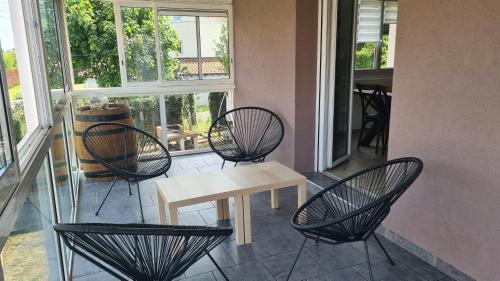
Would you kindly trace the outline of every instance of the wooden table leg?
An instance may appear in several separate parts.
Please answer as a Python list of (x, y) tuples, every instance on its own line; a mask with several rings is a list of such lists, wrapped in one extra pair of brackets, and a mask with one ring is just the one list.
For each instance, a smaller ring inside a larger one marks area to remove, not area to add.
[(177, 208), (169, 206), (167, 206), (168, 210), (168, 214), (169, 218), (168, 224), (173, 225), (177, 225), (178, 223)]
[(179, 141), (180, 150), (183, 151), (185, 150), (185, 138), (180, 138)]
[(236, 241), (237, 245), (243, 245), (251, 243), (251, 228), (250, 205), (250, 197), (247, 193), (247, 195), (235, 196), (235, 219), (236, 237)]
[(306, 181), (303, 181), (305, 182), (299, 184), (298, 187), (298, 207), (302, 206), (306, 201), (307, 199), (307, 192)]
[(159, 220), (159, 224), (167, 224), (166, 212), (165, 203), (163, 198), (159, 190), (157, 188), (157, 194), (158, 210)]
[(279, 191), (278, 189), (275, 189), (271, 190), (271, 206), (274, 210), (275, 209), (279, 208)]
[(229, 201), (226, 197), (226, 199), (217, 200), (216, 202), (217, 216), (217, 220), (226, 220), (230, 219), (229, 210)]

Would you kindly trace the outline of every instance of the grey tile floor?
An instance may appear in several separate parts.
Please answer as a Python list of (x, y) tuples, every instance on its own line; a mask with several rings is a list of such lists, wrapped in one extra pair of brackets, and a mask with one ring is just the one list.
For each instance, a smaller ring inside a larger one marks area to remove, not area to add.
[(344, 178), (354, 173), (367, 168), (380, 164), (384, 163), (387, 159), (387, 154), (382, 154), (380, 150), (378, 154), (375, 153), (375, 146), (373, 145), (369, 147), (361, 146), (358, 151), (357, 147), (359, 136), (359, 132), (353, 131), (351, 145), (351, 154), (350, 158), (343, 163), (327, 171), (335, 176), (340, 178)]
[[(280, 209), (270, 209), (270, 192), (265, 192), (253, 195), (251, 199), (252, 225), (252, 245), (236, 246), (233, 235), (211, 252), (230, 280), (243, 281), (285, 280), (294, 258), (303, 240), (302, 236), (290, 227), (289, 220), (296, 207), (296, 188), (290, 188), (280, 191)], [(345, 244), (335, 246), (308, 242), (298, 262), (291, 280), (329, 281), (333, 280), (364, 281), (368, 280), (368, 272), (362, 243)], [(127, 183), (121, 181), (111, 194), (98, 217), (93, 214), (107, 190), (107, 184), (87, 182), (80, 189), (78, 209), (78, 222), (135, 223), (140, 221), (139, 207), (136, 189), (133, 189), (133, 196), (129, 196)], [(451, 280), (442, 273), (394, 244), (382, 238), (382, 242), (396, 261), (396, 266), (390, 266), (374, 240), (369, 242), (375, 280)], [(234, 213), (231, 205), (229, 221), (217, 222), (213, 201), (183, 208), (179, 209), (179, 223), (187, 225), (234, 225)], [(168, 173), (170, 177), (185, 174), (189, 174), (220, 169), (221, 161), (214, 153), (173, 158), (173, 165)], [(192, 266), (178, 279), (184, 281), (223, 280), (222, 276), (206, 256)], [(93, 280), (107, 281), (117, 279), (76, 255), (73, 266), (73, 281)], [(154, 180), (142, 182), (140, 190), (143, 201), (146, 223), (157, 223), (158, 219)]]

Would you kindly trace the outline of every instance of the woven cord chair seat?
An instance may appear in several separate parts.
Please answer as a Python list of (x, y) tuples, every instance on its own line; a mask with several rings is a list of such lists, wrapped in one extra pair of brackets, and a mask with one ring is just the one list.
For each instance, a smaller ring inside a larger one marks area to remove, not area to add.
[(383, 164), (356, 173), (320, 191), (302, 205), (292, 216), (291, 225), (305, 237), (304, 241), (287, 277), (289, 279), (308, 238), (309, 239), (330, 244), (339, 244), (349, 242), (363, 241), (368, 265), (370, 280), (374, 280), (369, 254), (367, 241), (369, 237), (374, 237), (386, 256), (390, 264), (395, 265), (395, 263), (389, 255), (376, 235), (375, 230), (389, 214), (391, 206), (404, 193), (420, 174), (423, 168), (423, 162), (416, 158), (401, 158), (394, 160), (388, 161)]
[[(83, 134), (84, 145), (88, 152), (99, 162), (114, 173), (125, 179), (132, 181), (136, 179), (142, 180), (159, 176), (167, 172), (171, 164), (171, 157), (167, 150), (156, 138), (141, 130), (125, 124), (110, 122), (104, 122), (90, 126)], [(110, 144), (109, 132), (113, 132), (112, 144)]]
[(216, 154), (225, 160), (236, 162), (253, 161), (263, 159), (275, 149), (282, 141), (284, 134), (284, 125), (280, 118), (274, 113), (267, 109), (256, 107), (241, 107), (227, 112), (214, 121), (210, 128), (208, 140), (210, 146)]
[(157, 177), (166, 173), (169, 169), (171, 165), (171, 157), (167, 149), (155, 138), (149, 134), (139, 129), (125, 124), (113, 122), (103, 122), (92, 125), (84, 131), (82, 138), (84, 146), (90, 155), (98, 162), (116, 176), (98, 209), (95, 216), (98, 215), (116, 182), (119, 177), (129, 183), (129, 194), (132, 195), (131, 187), (131, 183), (137, 184), (137, 194), (140, 207), (142, 222), (145, 222), (139, 188), (139, 182), (145, 180)]
[(422, 170), (421, 160), (413, 158), (403, 158), (387, 162), (382, 165), (359, 172), (323, 190), (314, 196), (298, 209), (292, 219), (292, 226), (298, 230), (314, 235), (318, 235), (341, 242), (348, 241), (357, 241), (362, 239), (376, 228), (389, 213), (391, 205), (411, 184)]
[(198, 226), (177, 226), (134, 224), (59, 224), (54, 227), (69, 248), (94, 264), (116, 277), (122, 280), (129, 278), (133, 280), (153, 280), (164, 281), (171, 280), (182, 275), (188, 268), (218, 245), (226, 238), (232, 234), (232, 228), (218, 228)]

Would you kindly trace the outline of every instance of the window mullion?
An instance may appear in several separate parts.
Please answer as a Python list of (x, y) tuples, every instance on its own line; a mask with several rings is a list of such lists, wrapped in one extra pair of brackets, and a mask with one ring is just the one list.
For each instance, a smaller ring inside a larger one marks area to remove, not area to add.
[(375, 69), (381, 69), (381, 61), (382, 57), (381, 52), (382, 54), (383, 41), (384, 21), (384, 16), (385, 0), (381, 0), (381, 6), (380, 13), (381, 13), (379, 29), (380, 30), (379, 35), (379, 41), (377, 42), (375, 56)]
[(198, 73), (200, 81), (203, 78), (202, 67), (201, 45), (200, 23), (200, 17), (198, 16), (196, 16), (196, 30), (197, 46), (198, 64)]
[(162, 63), (162, 54), (160, 38), (159, 22), (158, 13), (158, 9), (154, 7), (153, 11), (154, 15), (155, 33), (156, 54), (157, 58), (158, 79), (158, 84), (161, 86), (163, 82)]
[(127, 73), (125, 60), (125, 56), (124, 43), (123, 34), (122, 30), (123, 30), (121, 14), (121, 7), (119, 3), (115, 1), (113, 1), (114, 14), (115, 18), (115, 25), (117, 40), (119, 60), (120, 70), (120, 74), (122, 85), (122, 87), (126, 87), (128, 82), (127, 79)]

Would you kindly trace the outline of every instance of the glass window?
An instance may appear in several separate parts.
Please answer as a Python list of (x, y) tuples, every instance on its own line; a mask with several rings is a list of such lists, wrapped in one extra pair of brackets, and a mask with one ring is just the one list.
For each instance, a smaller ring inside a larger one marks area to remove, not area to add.
[(228, 21), (227, 16), (172, 15), (176, 12), (166, 11), (160, 11), (159, 21), (160, 31), (160, 38), (162, 54), (162, 73), (164, 81), (211, 79), (229, 79), (230, 66), (229, 53), (229, 44)]
[[(71, 115), (72, 109), (72, 104), (71, 104), (65, 108), (67, 108), (65, 113), (66, 133), (68, 141), (69, 152), (71, 172), (72, 177), (73, 181), (73, 186), (78, 187), (78, 182), (77, 184), (79, 169), (78, 162), (74, 140), (74, 130), (72, 114)], [(74, 193), (76, 200), (77, 189)]]
[(155, 27), (154, 10), (150, 8), (121, 7), (122, 27), (125, 55), (127, 78), (127, 82), (137, 82), (158, 81), (157, 58), (155, 36)]
[(229, 43), (228, 30), (227, 17), (200, 17), (200, 30), (201, 52), (202, 71), (203, 79), (228, 79), (230, 70), (229, 57)]
[(231, 98), (227, 92), (216, 92), (212, 93), (202, 93), (179, 95), (170, 95), (165, 97), (167, 121), (167, 134), (168, 148), (170, 152), (180, 151), (205, 149), (209, 147), (208, 142), (208, 132), (212, 122), (227, 111)]
[(398, 4), (396, 1), (382, 0), (360, 0), (358, 9), (357, 32), (356, 49), (355, 62), (356, 70), (360, 70), (384, 68), (393, 68), (394, 62)]
[(63, 107), (65, 102), (64, 95), (64, 81), (62, 63), (62, 59), (60, 47), (59, 34), (60, 34), (57, 20), (56, 5), (56, 0), (39, 0), (40, 15), (44, 49), (46, 63), (47, 65), (49, 85), (53, 102), (53, 110), (56, 116)]
[[(108, 99), (109, 104), (128, 104), (134, 121), (134, 126), (158, 138), (159, 139), (161, 124), (160, 117), (159, 96), (137, 96), (135, 97), (112, 97)], [(78, 107), (90, 106), (90, 100), (87, 98), (78, 98), (77, 103)]]
[(51, 179), (48, 161), (44, 161), (35, 179), (30, 187), (31, 190), (26, 201), (23, 206), (13, 228), (3, 248), (0, 256), (3, 272), (3, 280), (9, 281), (28, 280), (61, 280), (60, 264), (57, 258), (57, 239), (52, 227), (54, 222), (52, 208), (50, 190), (51, 186)]
[(116, 87), (121, 87), (121, 82), (115, 19), (113, 5), (112, 1), (96, 1), (66, 0), (66, 15), (68, 32), (71, 49), (72, 63), (76, 89), (87, 88)]
[[(73, 195), (67, 156), (66, 142), (66, 138), (64, 126), (64, 120), (54, 125), (53, 132), (53, 140), (51, 150), (53, 163), (52, 164), (53, 173), (55, 178), (55, 189), (58, 223), (72, 223), (74, 214), (74, 197)], [(69, 249), (65, 248), (64, 254), (66, 262), (69, 261), (70, 253)]]
[(199, 79), (199, 63), (196, 17), (190, 16), (159, 16), (159, 22), (160, 38), (162, 54), (162, 73), (164, 81), (183, 80), (194, 80)]
[(366, 43), (357, 43), (356, 46), (356, 55), (355, 53), (356, 58), (355, 62), (356, 70), (360, 70), (373, 69), (375, 68), (375, 56), (377, 45), (377, 43), (372, 43), (368, 42)]
[(394, 68), (395, 47), (396, 41), (397, 19), (398, 3), (391, 1), (385, 1), (384, 13), (383, 32), (382, 39), (381, 62), (381, 68)]
[(0, 37), (5, 70), (13, 124), (13, 131), (16, 142), (22, 147), (24, 143), (22, 140), (26, 138), (39, 127), (38, 112), (34, 89), (32, 70), (30, 64), (30, 60), (28, 44), (21, 2), (17, 1), (0, 0), (0, 13), (3, 15), (0, 18)]

